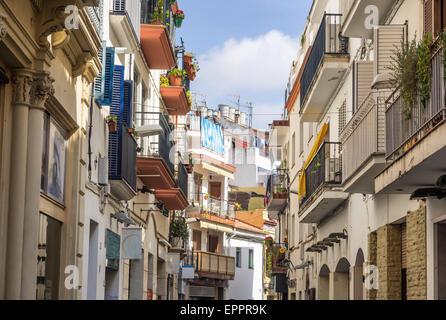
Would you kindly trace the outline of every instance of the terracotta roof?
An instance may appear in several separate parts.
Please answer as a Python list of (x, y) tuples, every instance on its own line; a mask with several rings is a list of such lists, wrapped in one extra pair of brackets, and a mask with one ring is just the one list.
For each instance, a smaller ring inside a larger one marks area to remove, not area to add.
[(257, 233), (262, 234), (266, 234), (262, 229), (258, 228), (244, 222), (239, 220), (235, 220), (235, 228)]

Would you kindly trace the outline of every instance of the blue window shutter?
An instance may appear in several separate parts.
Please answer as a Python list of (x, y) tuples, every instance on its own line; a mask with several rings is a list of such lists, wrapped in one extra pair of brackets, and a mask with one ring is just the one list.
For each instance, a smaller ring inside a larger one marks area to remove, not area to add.
[(124, 94), (123, 115), (123, 122), (128, 128), (132, 128), (132, 102), (133, 82), (131, 81), (124, 81)]
[(102, 76), (101, 93), (97, 99), (99, 105), (107, 106), (111, 104), (112, 93), (113, 85), (113, 76), (115, 64), (115, 47), (107, 47), (103, 56), (103, 67)]
[(124, 98), (124, 66), (114, 66), (112, 82), (112, 89), (110, 109), (110, 115), (117, 117), (118, 127), (118, 132), (109, 134), (109, 178), (112, 180), (121, 180), (121, 165), (122, 145), (123, 123), (123, 119), (122, 115)]
[[(103, 98), (103, 79), (104, 73), (102, 69), (101, 70), (97, 78), (96, 78), (94, 83), (95, 87), (95, 99), (98, 100), (102, 100)], [(100, 49), (98, 55), (101, 63), (103, 66), (104, 60), (103, 58), (104, 54), (104, 48), (106, 46), (103, 46), (103, 48)]]

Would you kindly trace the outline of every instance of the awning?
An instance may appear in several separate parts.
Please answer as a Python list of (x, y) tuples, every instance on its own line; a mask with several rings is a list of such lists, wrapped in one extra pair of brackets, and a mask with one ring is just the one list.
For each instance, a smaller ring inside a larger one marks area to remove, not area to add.
[(318, 135), (315, 143), (312, 149), (304, 166), (301, 174), (299, 180), (299, 199), (307, 194), (306, 193), (306, 176), (305, 171), (311, 162), (318, 151), (323, 142), (326, 135), (329, 127), (328, 124), (324, 124), (324, 125)]
[(211, 171), (223, 176), (227, 177), (232, 180), (234, 180), (234, 174), (230, 172), (213, 165), (203, 162), (202, 161), (202, 165), (203, 169)]
[(229, 227), (222, 226), (211, 223), (201, 221), (200, 224), (200, 228), (205, 229), (213, 230), (221, 232), (225, 232), (228, 233), (233, 234), (233, 229)]

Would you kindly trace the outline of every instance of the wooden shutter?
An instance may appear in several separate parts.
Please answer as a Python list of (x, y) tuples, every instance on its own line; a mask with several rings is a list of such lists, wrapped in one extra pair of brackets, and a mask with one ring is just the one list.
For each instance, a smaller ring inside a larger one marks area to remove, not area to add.
[(131, 81), (124, 81), (123, 86), (123, 91), (124, 89), (123, 96), (124, 99), (123, 104), (123, 112), (122, 110), (123, 116), (122, 114), (123, 119), (122, 120), (124, 125), (128, 128), (132, 128), (132, 100), (133, 86), (133, 82)]
[(406, 223), (403, 223), (401, 227), (401, 235), (402, 251), (401, 249), (402, 255), (402, 269), (406, 269), (407, 267), (407, 227)]
[(115, 48), (109, 47), (104, 50), (105, 52), (102, 57), (102, 61), (103, 67), (100, 76), (100, 82), (98, 82), (98, 88), (96, 89), (101, 91), (96, 91), (96, 95), (97, 103), (103, 106), (107, 106), (111, 105), (113, 85), (113, 81), (115, 66)]
[(433, 0), (425, 0), (424, 5), (424, 34), (432, 34), (433, 32)]
[(366, 62), (362, 61), (358, 61), (354, 63), (353, 68), (354, 90), (353, 91), (353, 104), (354, 102), (353, 109), (355, 113), (358, 110), (371, 91), (371, 88), (374, 76), (373, 67), (374, 65), (372, 61), (368, 61)]
[(121, 110), (123, 109), (124, 81), (124, 66), (115, 66), (113, 71), (112, 88), (110, 111), (110, 116), (116, 116), (118, 120), (118, 132), (109, 134), (109, 147), (108, 151), (109, 169), (109, 178), (112, 180), (121, 180), (122, 145), (122, 114)]
[(221, 183), (219, 182), (211, 182), (210, 185), (210, 194), (212, 198), (219, 199), (221, 198)]
[(392, 72), (388, 69), (392, 64), (392, 58), (396, 49), (395, 46), (401, 48), (402, 42), (406, 43), (406, 25), (385, 25), (379, 27), (375, 29), (374, 35), (375, 51), (375, 65), (374, 69), (375, 73), (374, 76)]

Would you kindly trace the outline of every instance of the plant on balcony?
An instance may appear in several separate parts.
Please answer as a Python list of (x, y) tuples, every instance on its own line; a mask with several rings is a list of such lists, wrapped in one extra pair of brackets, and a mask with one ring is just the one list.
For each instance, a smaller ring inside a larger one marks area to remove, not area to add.
[(183, 21), (185, 17), (184, 12), (182, 10), (178, 10), (174, 15), (174, 21), (175, 27), (180, 28), (181, 28)]
[(204, 195), (204, 200), (208, 200), (210, 198), (210, 194), (208, 193)]
[(160, 78), (160, 86), (163, 87), (169, 87), (170, 85), (168, 77), (165, 75), (161, 75)]
[(176, 68), (175, 68), (171, 70), (168, 75), (169, 79), (169, 84), (172, 86), (181, 86), (182, 82), (182, 79), (185, 72), (183, 72), (183, 70)]
[(187, 96), (188, 102), (190, 106), (194, 103), (193, 102), (190, 91), (187, 91)]
[(306, 40), (306, 35), (304, 34), (302, 34), (301, 41), (301, 46), (304, 47)]
[(269, 236), (265, 238), (265, 244), (267, 247), (271, 247), (274, 243), (274, 241), (272, 237), (270, 236)]
[(138, 146), (136, 149), (137, 153), (141, 153), (142, 151), (142, 147)]
[(118, 117), (109, 115), (106, 119), (106, 123), (107, 123), (109, 128), (109, 132), (113, 133), (117, 132), (117, 118)]
[(170, 234), (175, 246), (178, 245), (180, 239), (181, 239), (186, 242), (189, 236), (189, 233), (186, 221), (183, 217), (177, 217), (170, 223), (171, 230)]
[(285, 254), (286, 250), (282, 250), (285, 248), (278, 246), (280, 245), (275, 245), (277, 246), (273, 246), (272, 250), (273, 262), (273, 267), (277, 267), (285, 258)]
[(418, 59), (417, 66), (417, 73), (418, 89), (421, 99), (424, 108), (426, 108), (431, 94), (431, 72), (432, 67), (431, 64), (431, 48), (433, 40), (431, 35), (427, 33), (417, 47), (417, 55)]
[(157, 4), (154, 9), (154, 11), (151, 18), (151, 23), (153, 24), (162, 25), (164, 20), (164, 0), (159, 0)]
[(184, 63), (187, 64), (192, 64), (192, 61), (194, 57), (194, 54), (192, 53), (185, 53), (184, 56)]
[(235, 203), (235, 210), (238, 211), (242, 210), (242, 205), (239, 203)]

